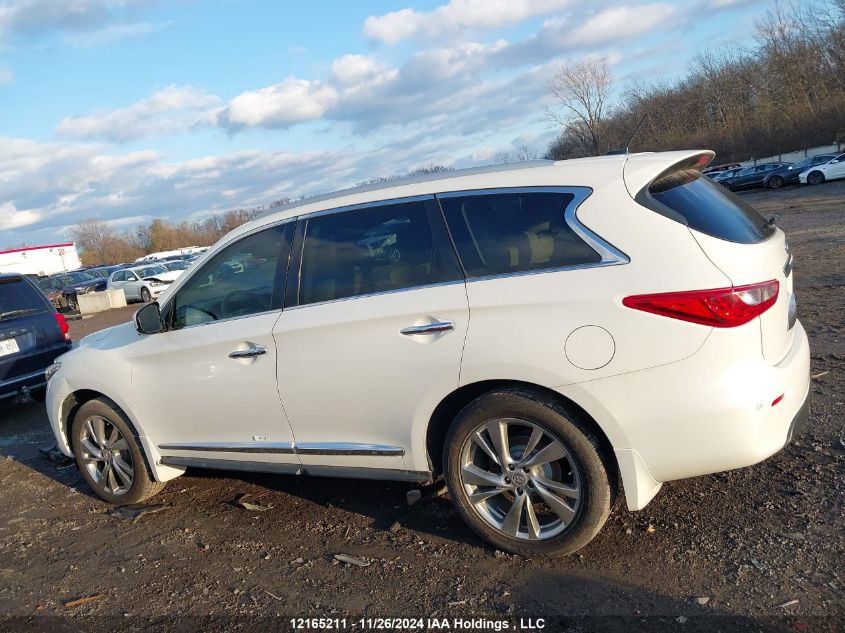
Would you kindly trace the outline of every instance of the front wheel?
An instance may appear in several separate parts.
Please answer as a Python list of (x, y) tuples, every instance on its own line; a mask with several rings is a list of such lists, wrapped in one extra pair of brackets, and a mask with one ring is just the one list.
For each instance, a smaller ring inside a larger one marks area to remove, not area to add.
[(778, 176), (773, 176), (768, 182), (768, 186), (772, 189), (779, 189), (784, 186), (784, 181), (782, 177)]
[(807, 175), (807, 182), (812, 185), (819, 185), (824, 183), (825, 179), (824, 174), (819, 171), (814, 171)]
[(114, 504), (122, 505), (138, 503), (155, 495), (163, 489), (165, 484), (153, 480), (149, 474), (145, 458), (135, 433), (121, 411), (110, 400), (99, 398), (88, 401), (82, 405), (74, 417), (71, 429), (71, 448), (82, 476), (97, 495)]
[(148, 288), (144, 287), (143, 287), (140, 292), (140, 297), (142, 302), (147, 303), (151, 302), (151, 294)]
[(553, 400), (517, 388), (486, 393), (461, 410), (449, 431), (444, 449), (444, 475), (452, 498), (464, 520), (480, 535), (499, 549), (528, 556), (569, 554), (585, 546), (603, 526), (615, 501), (615, 466), (604, 453), (596, 436), (578, 412), (570, 410)]

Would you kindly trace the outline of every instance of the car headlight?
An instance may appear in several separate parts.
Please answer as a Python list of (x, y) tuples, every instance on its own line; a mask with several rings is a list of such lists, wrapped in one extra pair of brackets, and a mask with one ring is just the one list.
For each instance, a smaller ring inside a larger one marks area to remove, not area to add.
[(54, 376), (61, 367), (61, 362), (55, 362), (47, 367), (45, 370), (45, 379), (48, 383), (53, 376)]

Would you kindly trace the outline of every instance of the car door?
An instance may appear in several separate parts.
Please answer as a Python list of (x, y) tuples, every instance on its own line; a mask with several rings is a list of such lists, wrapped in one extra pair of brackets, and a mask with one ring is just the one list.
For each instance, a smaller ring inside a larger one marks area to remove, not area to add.
[(826, 179), (836, 179), (845, 177), (845, 154), (839, 156), (830, 162), (829, 167), (826, 168), (825, 173)]
[(138, 275), (133, 271), (129, 270), (125, 272), (125, 276), (121, 284), (122, 287), (127, 300), (132, 299), (139, 299), (140, 297), (141, 281)]
[(160, 452), (164, 463), (180, 465), (219, 465), (220, 461), (234, 468), (258, 464), (257, 468), (288, 472), (298, 470), (299, 464), (293, 450), (293, 436), (280, 400), (276, 377), (276, 348), (273, 337), (273, 326), (280, 316), (292, 226), (288, 223), (255, 231), (222, 248), (176, 289), (162, 308), (166, 331), (144, 337), (132, 349), (132, 378), (136, 405), (149, 436)]
[(469, 312), (463, 277), (433, 195), (341, 210), (302, 219), (299, 224), (285, 309), (274, 329), (277, 348), (279, 390), (296, 437), (297, 452), (307, 473), (402, 477), (403, 473), (428, 472), (425, 433), (436, 404), (459, 386), (460, 362), (469, 319)]

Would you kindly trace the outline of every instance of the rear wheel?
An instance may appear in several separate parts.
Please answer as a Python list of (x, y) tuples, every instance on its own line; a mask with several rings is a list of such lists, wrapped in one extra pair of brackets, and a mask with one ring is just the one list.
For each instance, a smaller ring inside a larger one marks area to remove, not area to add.
[(780, 176), (772, 176), (768, 182), (769, 188), (774, 189), (778, 189), (784, 186), (784, 179)]
[(464, 520), (480, 535), (499, 549), (529, 556), (567, 554), (582, 548), (596, 535), (607, 519), (615, 499), (615, 468), (602, 453), (598, 439), (577, 412), (568, 410), (559, 403), (524, 390), (512, 389), (485, 394), (466, 406), (457, 417), (449, 432), (444, 449), (444, 475), (452, 498)]
[(81, 474), (92, 489), (105, 500), (118, 505), (137, 503), (156, 495), (164, 488), (165, 484), (154, 480), (150, 477), (145, 457), (133, 429), (119, 409), (110, 401), (103, 398), (88, 401), (80, 407), (74, 418), (71, 430), (71, 447)]
[(72, 312), (78, 312), (78, 301), (76, 295), (72, 294), (73, 295), (66, 295), (66, 299), (68, 310)]
[(814, 171), (807, 175), (807, 183), (814, 185), (819, 185), (825, 182), (825, 178), (823, 173), (819, 171)]
[(140, 297), (142, 302), (147, 303), (151, 301), (151, 294), (148, 288), (144, 287), (143, 287), (140, 292)]

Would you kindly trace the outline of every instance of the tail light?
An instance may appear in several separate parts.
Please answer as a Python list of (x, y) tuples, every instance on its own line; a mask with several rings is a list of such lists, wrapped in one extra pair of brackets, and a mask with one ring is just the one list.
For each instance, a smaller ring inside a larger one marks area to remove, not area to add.
[(774, 280), (755, 284), (716, 289), (637, 295), (623, 298), (623, 306), (663, 316), (714, 327), (735, 327), (745, 324), (763, 313), (776, 302), (779, 290), (779, 282)]
[(63, 314), (56, 312), (54, 315), (63, 336), (66, 341), (70, 341), (71, 339), (69, 332), (69, 326)]

